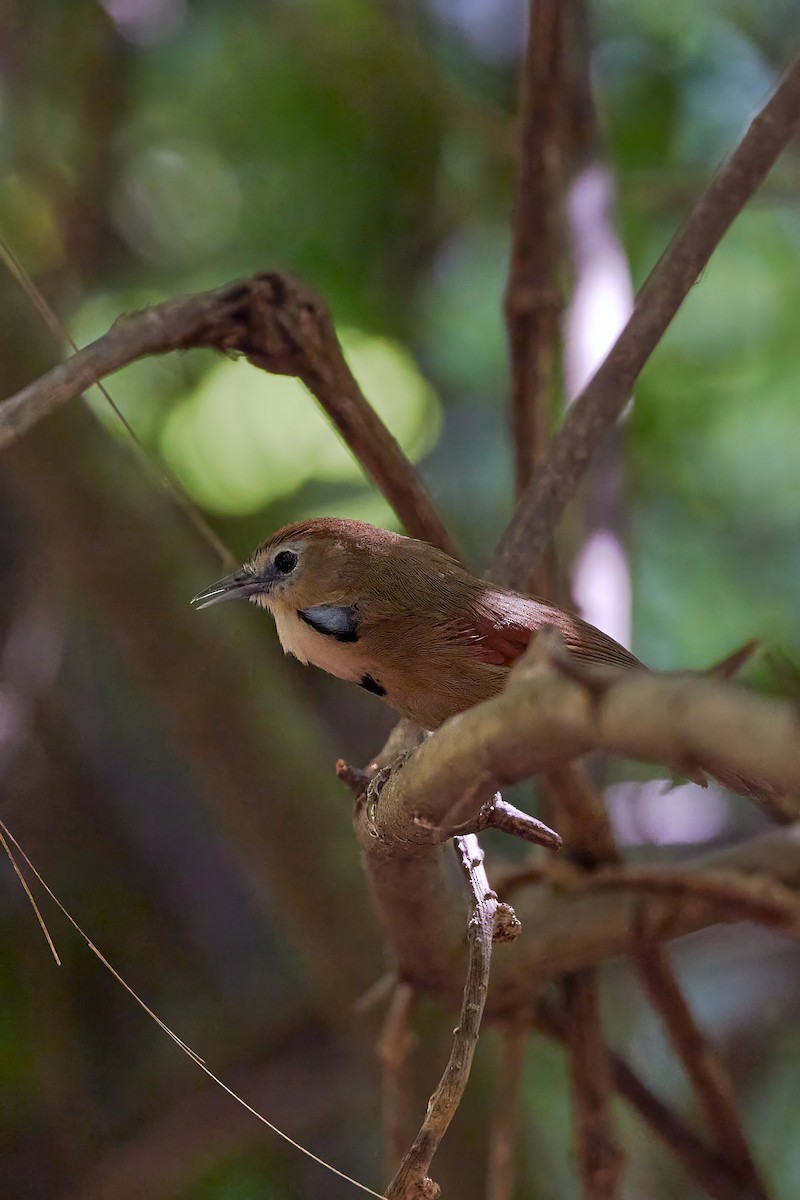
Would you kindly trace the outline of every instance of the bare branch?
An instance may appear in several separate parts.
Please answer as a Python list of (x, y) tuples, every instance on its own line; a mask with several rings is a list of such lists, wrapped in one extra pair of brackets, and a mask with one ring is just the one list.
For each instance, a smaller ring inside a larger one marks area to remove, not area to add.
[(697, 1025), (675, 975), (664, 947), (651, 938), (643, 921), (635, 945), (634, 959), (639, 977), (654, 1006), (660, 1014), (671, 1043), (691, 1082), (718, 1150), (739, 1177), (743, 1195), (751, 1196), (755, 1200), (768, 1200), (767, 1189), (752, 1158), (747, 1141), (738, 1116), (732, 1083), (728, 1072), (716, 1049)]
[(601, 796), (580, 763), (567, 763), (544, 772), (544, 777), (570, 859), (586, 868), (592, 868), (600, 863), (615, 863), (620, 860), (609, 818)]
[(512, 249), (505, 304), (512, 370), (512, 417), (517, 494), (526, 487), (534, 470), (544, 462), (550, 435), (551, 400), (562, 299), (557, 275), (562, 242), (561, 199), (561, 145), (564, 127), (563, 79), (564, 32), (560, 0), (530, 0), (527, 51), (522, 75), (520, 103), (520, 144), (517, 185), (512, 224)]
[(554, 440), (546, 466), (536, 475), (518, 501), (515, 513), (497, 549), (493, 570), (513, 586), (521, 586), (546, 547), (564, 507), (572, 496), (603, 436), (620, 415), (639, 374), (727, 229), (756, 190), (797, 130), (800, 120), (800, 57), (791, 66), (724, 166), (720, 169), (650, 275), (636, 299), (633, 313), (608, 356), (570, 409), (562, 428)]
[(387, 1177), (397, 1171), (411, 1137), (409, 1060), (416, 1042), (413, 1027), (414, 991), (407, 983), (398, 982), (393, 992), (377, 1046), (377, 1052), (382, 1074), (382, 1108), (384, 1159)]
[[(766, 1200), (766, 1189), (754, 1163), (738, 1117), (728, 1073), (716, 1050), (696, 1026), (664, 948), (650, 934), (640, 913), (633, 942), (633, 965), (654, 1008), (659, 1013), (698, 1097), (719, 1151), (738, 1178), (743, 1192), (755, 1200)], [(560, 798), (567, 794), (571, 817), (567, 839), (572, 856), (590, 869), (601, 863), (610, 868), (604, 873), (590, 875), (589, 887), (598, 878), (623, 878), (627, 873), (623, 866), (613, 867), (620, 862), (606, 811), (599, 796), (590, 786), (573, 787), (562, 769), (557, 780)], [(733, 881), (727, 880), (727, 897), (732, 889), (747, 896), (749, 915), (765, 910), (764, 891), (772, 902), (768, 906), (768, 923), (774, 924), (777, 912), (780, 928), (787, 932), (800, 929), (800, 905), (788, 890), (776, 885), (734, 877)], [(689, 876), (689, 886), (706, 882)], [(597, 1196), (603, 1195), (601, 1182), (597, 1188)], [(579, 774), (577, 783), (589, 784)], [(574, 1046), (571, 1040), (570, 1047), (574, 1058)]]
[[(611, 1052), (609, 1057), (613, 1086), (675, 1156), (690, 1176), (700, 1184), (714, 1200), (742, 1200), (741, 1181), (722, 1156), (706, 1146), (675, 1112), (666, 1105), (640, 1078), (621, 1055)], [(568, 1030), (564, 1014), (550, 1003), (538, 1005), (535, 1025), (547, 1036), (567, 1045)]]
[(469, 1074), (488, 990), (492, 943), (496, 936), (496, 922), (500, 906), (495, 893), (489, 887), (483, 863), (483, 854), (474, 835), (456, 839), (463, 870), (469, 880), (475, 903), (469, 923), (469, 962), (459, 1022), (455, 1032), (450, 1058), (440, 1083), (430, 1100), (422, 1127), (386, 1192), (387, 1200), (436, 1200), (440, 1188), (427, 1176), (431, 1161), (459, 1105)]
[(226, 354), (239, 353), (266, 372), (296, 376), (306, 384), (362, 467), (389, 502), (407, 531), (458, 556), (457, 550), (416, 471), (362, 393), (344, 357), (328, 311), (317, 294), (287, 275), (266, 271), (250, 279), (197, 295), (168, 301), (139, 313), (120, 317), (110, 331), (0, 405), (0, 449), (23, 435), (44, 417), (103, 378), (138, 358), (197, 347), (209, 347)]
[(517, 1173), (516, 1160), (519, 1136), (520, 1096), (525, 1049), (530, 1030), (530, 1018), (523, 1013), (503, 1023), (500, 1032), (500, 1051), (497, 1080), (493, 1103), (489, 1140), (486, 1200), (513, 1200)]
[(800, 790), (800, 716), (795, 705), (743, 691), (738, 685), (704, 676), (581, 666), (576, 679), (562, 670), (564, 661), (556, 635), (544, 630), (511, 673), (503, 693), (451, 719), (389, 776), (369, 814), (375, 836), (407, 846), (441, 843), (453, 835), (447, 820), (456, 812), (462, 827), (470, 818), (477, 823), (481, 809), (498, 789), (598, 749), (691, 772), (698, 767), (713, 774), (752, 776), (778, 792)]
[(602, 1033), (596, 975), (593, 970), (567, 974), (564, 981), (566, 1037), (570, 1061), (577, 1160), (585, 1200), (616, 1200), (624, 1158), (615, 1130), (610, 1105), (612, 1084), (609, 1055)]
[(713, 1200), (743, 1200), (741, 1180), (724, 1157), (707, 1147), (683, 1121), (640, 1080), (625, 1060), (613, 1053), (611, 1061), (615, 1087), (679, 1161), (690, 1176), (694, 1178)]
[(559, 835), (542, 822), (507, 802), (497, 793), (489, 803), (482, 809), (477, 822), (476, 832), (491, 828), (501, 831), (525, 841), (558, 851), (562, 845), (562, 839)]
[(794, 892), (771, 879), (748, 876), (732, 872), (708, 871), (699, 874), (679, 869), (644, 868), (640, 869), (622, 868), (597, 873), (586, 881), (586, 888), (656, 894), (663, 896), (694, 898), (738, 920), (750, 920), (795, 937), (800, 936), (800, 902)]

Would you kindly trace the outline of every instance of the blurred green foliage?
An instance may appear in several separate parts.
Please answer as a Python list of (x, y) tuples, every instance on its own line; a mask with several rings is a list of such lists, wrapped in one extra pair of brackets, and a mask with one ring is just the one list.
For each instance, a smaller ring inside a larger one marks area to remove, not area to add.
[[(202, 0), (40, 0), (34, 21), (25, 0), (9, 0), (0, 11), (0, 230), (59, 303), (81, 343), (105, 330), (119, 312), (270, 267), (284, 268), (306, 279), (327, 299), (364, 390), (424, 475), (471, 560), (482, 565), (510, 510), (512, 490), (506, 434), (507, 366), (501, 307), (509, 240), (516, 86), (525, 6), (497, 0), (243, 0), (231, 5)], [(797, 399), (800, 293), (800, 164), (794, 149), (718, 249), (642, 378), (624, 432), (624, 480), (637, 652), (655, 666), (705, 665), (754, 635), (800, 657), (800, 410)], [(800, 39), (800, 12), (794, 1), (596, 0), (591, 9), (594, 78), (602, 133), (617, 183), (619, 232), (639, 284)], [(149, 448), (159, 454), (237, 551), (282, 522), (315, 512), (393, 520), (298, 383), (200, 354), (135, 364), (111, 382), (113, 393)], [(75, 995), (57, 993), (50, 1008), (21, 1011), (26, 978), (43, 983), (16, 928), (25, 918), (8, 884), (9, 913), (1, 927), (0, 1062), (5, 1083), (3, 1153), (17, 1200), (56, 1197), (71, 1160), (58, 1139), (64, 1111), (106, 1082), (74, 1161), (78, 1173), (140, 1122), (160, 1060), (149, 1059), (133, 1080), (107, 1066), (121, 1035), (118, 1015), (99, 1020), (97, 1063), (86, 1065), (72, 1043)], [(795, 1020), (780, 1010), (762, 1036), (763, 1056), (733, 1058), (750, 1128), (782, 1198), (796, 1195), (798, 1160), (791, 1110), (800, 1053)], [(526, 1078), (525, 1107), (548, 1166), (525, 1159), (532, 1195), (575, 1197), (575, 1175), (567, 1166), (566, 1080), (560, 1055), (542, 1049)], [(183, 1200), (249, 1200), (249, 1196), (292, 1195), (292, 1161), (245, 1154), (206, 1165), (179, 1190)], [(228, 929), (239, 921), (248, 929), (234, 986), (215, 979), (207, 1005), (224, 1004), (230, 1025), (252, 1028), (251, 994), (268, 1003), (253, 981), (275, 957), (233, 882)], [(774, 991), (797, 998), (797, 963), (776, 949), (771, 974), (755, 965), (749, 1002), (733, 1015), (708, 988), (703, 1017), (722, 1039), (747, 1041)], [(380, 727), (369, 699), (343, 697), (338, 684), (304, 680), (340, 740), (363, 723), (365, 746)], [(636, 1126), (626, 1127), (638, 1179), (652, 1199), (695, 1196)], [(165, 994), (185, 1026), (214, 1027), (178, 963)], [(617, 1041), (624, 1048), (654, 1044), (630, 989), (618, 1002)], [(50, 1020), (64, 1032), (53, 1077), (30, 1070)], [(75, 699), (76, 721), (92, 728), (97, 694), (85, 680)], [(122, 748), (108, 775), (138, 771), (142, 738)], [(110, 842), (131, 834), (133, 806), (118, 802)], [(103, 644), (79, 651), (99, 676), (110, 650)], [(375, 1173), (374, 1128), (366, 1123), (361, 1165)], [(118, 910), (125, 904), (105, 879), (96, 893)], [(215, 951), (194, 928), (203, 973)], [(99, 400), (91, 400), (113, 434), (124, 437)], [(143, 702), (115, 680), (131, 712)], [(359, 1141), (351, 1126), (330, 1151)], [(709, 965), (690, 963), (700, 990)], [(151, 770), (166, 773), (167, 745)], [(139, 1087), (128, 1111), (119, 1095)]]

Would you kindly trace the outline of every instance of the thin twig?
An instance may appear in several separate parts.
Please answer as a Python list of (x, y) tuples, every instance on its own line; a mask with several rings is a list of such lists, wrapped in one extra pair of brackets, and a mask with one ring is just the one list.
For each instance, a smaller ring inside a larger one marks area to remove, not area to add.
[(554, 438), (546, 466), (538, 472), (517, 502), (515, 513), (498, 547), (494, 561), (494, 571), (513, 586), (520, 586), (547, 546), (563, 509), (572, 496), (603, 436), (620, 416), (639, 374), (727, 229), (755, 192), (800, 125), (800, 57), (791, 66), (724, 166), (718, 172), (657, 264), (636, 299), (633, 313), (608, 356), (571, 408), (559, 434)]
[(490, 889), (483, 864), (483, 854), (473, 834), (455, 839), (461, 864), (470, 883), (474, 904), (469, 924), (469, 962), (459, 1022), (455, 1031), (451, 1054), (440, 1083), (429, 1101), (425, 1118), (418, 1134), (386, 1192), (387, 1200), (435, 1200), (440, 1188), (427, 1176), (431, 1161), (459, 1105), (469, 1075), (488, 989), (492, 945), (499, 906), (496, 894)]
[(492, 801), (485, 805), (480, 814), (475, 832), (480, 832), (484, 829), (492, 828), (533, 844), (540, 845), (552, 850), (559, 850), (562, 845), (562, 838), (547, 825), (504, 800), (500, 794), (496, 793)]
[(743, 1194), (759, 1200), (768, 1200), (767, 1189), (753, 1160), (745, 1134), (738, 1116), (733, 1088), (729, 1073), (716, 1049), (697, 1025), (670, 963), (666, 949), (652, 938), (643, 919), (640, 923), (640, 936), (635, 940), (634, 958), (638, 976), (655, 1008), (659, 1012), (673, 1048), (680, 1059), (691, 1082), (717, 1149), (740, 1179)]
[(564, 32), (560, 0), (530, 0), (528, 41), (521, 82), (518, 175), (512, 222), (511, 260), (504, 302), (511, 360), (512, 388), (512, 420), (517, 495), (526, 487), (534, 470), (544, 462), (550, 435), (551, 401), (562, 299), (557, 276), (562, 244), (562, 145), (564, 125), (563, 81)]
[(618, 1193), (624, 1157), (616, 1132), (611, 1112), (612, 1076), (608, 1049), (602, 1035), (596, 971), (587, 970), (567, 975), (564, 981), (565, 1012), (571, 1074), (577, 1160), (585, 1200), (614, 1200)]
[(519, 1137), (520, 1097), (526, 1042), (530, 1032), (530, 1017), (525, 1014), (519, 1014), (504, 1023), (500, 1031), (500, 1053), (489, 1135), (486, 1200), (513, 1200), (517, 1173), (517, 1153)]
[(142, 357), (203, 346), (225, 353), (241, 353), (253, 364), (269, 372), (297, 376), (307, 385), (354, 455), (393, 508), (407, 531), (457, 556), (457, 549), (412, 464), (365, 398), (344, 357), (329, 312), (316, 294), (288, 275), (268, 271), (210, 292), (164, 302), (140, 313), (120, 317), (110, 331), (0, 405), (0, 448), (10, 444), (51, 412), (116, 370)]
[(773, 880), (757, 876), (717, 870), (711, 870), (695, 873), (674, 868), (605, 869), (587, 879), (585, 885), (588, 890), (630, 891), (699, 900), (727, 918), (753, 921), (795, 937), (800, 937), (800, 902), (795, 892)]
[(377, 1056), (381, 1067), (382, 1085), (382, 1112), (384, 1163), (387, 1177), (397, 1171), (412, 1135), (410, 1112), (410, 1057), (416, 1042), (413, 1026), (413, 1013), (416, 993), (408, 983), (398, 982), (392, 994), (377, 1046)]

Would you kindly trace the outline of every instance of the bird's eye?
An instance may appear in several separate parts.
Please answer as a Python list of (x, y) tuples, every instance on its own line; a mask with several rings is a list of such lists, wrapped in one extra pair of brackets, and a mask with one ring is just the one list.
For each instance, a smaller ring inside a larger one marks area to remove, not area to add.
[(275, 568), (282, 574), (289, 574), (297, 564), (298, 556), (296, 552), (289, 550), (282, 550), (275, 556), (274, 563)]

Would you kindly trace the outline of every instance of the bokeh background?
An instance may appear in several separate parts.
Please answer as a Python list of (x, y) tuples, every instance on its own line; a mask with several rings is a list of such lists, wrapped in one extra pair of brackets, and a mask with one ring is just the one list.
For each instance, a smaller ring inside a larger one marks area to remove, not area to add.
[[(254, 610), (189, 612), (188, 597), (222, 572), (152, 468), (161, 459), (238, 558), (284, 521), (331, 513), (392, 525), (395, 520), (298, 383), (195, 352), (133, 365), (111, 381), (111, 391), (148, 452), (139, 452), (100, 395), (50, 421), (0, 464), (0, 813), (71, 912), (147, 1002), (246, 1098), (303, 1142), (374, 1187), (382, 1182), (375, 1044), (381, 1011), (355, 1012), (353, 1003), (383, 970), (378, 935), (349, 830), (347, 796), (331, 774), (335, 757), (366, 762), (392, 724), (376, 700), (281, 659), (270, 622)], [(508, 257), (518, 71), (526, 33), (524, 0), (38, 0), (5, 0), (0, 7), (0, 232), (81, 344), (105, 331), (119, 313), (267, 268), (287, 268), (325, 296), (363, 389), (415, 461), (475, 569), (482, 568), (513, 504), (502, 295)], [(705, 666), (753, 636), (800, 655), (800, 410), (798, 400), (800, 277), (800, 164), (796, 148), (785, 156), (714, 256), (643, 376), (619, 438), (565, 523), (561, 553), (588, 614), (622, 637), (631, 618), (634, 651), (657, 667)], [(0, 867), (0, 1173), (3, 1195), (18, 1200), (245, 1200), (357, 1194), (284, 1146), (203, 1077), (105, 972), (50, 904), (43, 907), (64, 962), (56, 969), (11, 867)], [(612, 224), (637, 286), (800, 42), (800, 15), (794, 0), (596, 0), (590, 6), (591, 68), (607, 175), (617, 194)], [(800, 1195), (800, 1142), (796, 1134), (800, 960), (787, 943), (744, 925), (684, 939), (677, 960), (697, 1012), (725, 1049), (759, 1161), (781, 1198)], [(609, 800), (618, 836), (638, 859), (663, 861), (757, 832), (764, 819), (722, 791), (680, 787), (668, 794), (632, 766), (615, 769)], [(521, 1195), (549, 1200), (578, 1196), (570, 1159), (567, 1079), (561, 1052), (537, 1039), (527, 1053)], [(607, 975), (609, 1036), (673, 1104), (692, 1114), (687, 1086), (624, 967)], [(4, 265), (0, 282), (0, 380), (4, 397), (53, 363), (63, 349)], [(489, 1031), (437, 1177), (465, 1200), (480, 1194), (494, 1037)], [(644, 1128), (621, 1110), (629, 1166), (626, 1196), (656, 1200), (696, 1194)], [(452, 1017), (422, 1005), (418, 1095), (423, 1104), (445, 1054)], [(585, 324), (607, 342), (619, 320), (619, 261), (616, 292), (597, 291)], [(596, 551), (592, 497), (608, 497)], [(578, 267), (563, 272), (567, 297)]]

